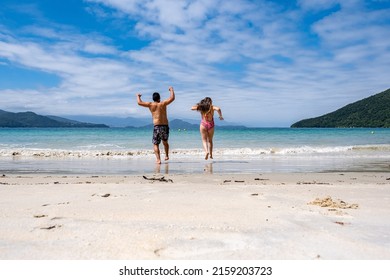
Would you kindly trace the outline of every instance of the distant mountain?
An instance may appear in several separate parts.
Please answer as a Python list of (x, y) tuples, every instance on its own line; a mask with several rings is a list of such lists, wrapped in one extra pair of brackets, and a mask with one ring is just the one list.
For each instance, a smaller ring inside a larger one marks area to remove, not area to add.
[(192, 124), (182, 120), (179, 119), (175, 119), (169, 122), (169, 124), (170, 128), (175, 129), (184, 129), (188, 130), (195, 129), (199, 129), (199, 124)]
[[(174, 129), (199, 130), (199, 120), (197, 124), (189, 123), (189, 122), (178, 119), (175, 119), (171, 121), (170, 120), (169, 125), (170, 129)], [(217, 125), (218, 127), (218, 129), (244, 129), (247, 127), (243, 126), (229, 125), (221, 126)], [(141, 127), (143, 128), (152, 128), (153, 126), (153, 124), (149, 124), (147, 125)]]
[[(215, 123), (218, 127), (222, 127), (227, 126), (230, 128), (234, 127), (241, 128), (246, 128), (242, 124), (233, 122), (229, 122), (225, 120), (221, 121), (218, 117), (215, 117)], [(195, 119), (179, 118), (184, 121), (193, 124), (197, 124), (199, 127), (200, 121), (200, 113), (199, 115), (199, 119)]]
[(327, 128), (340, 127), (364, 127), (377, 128), (379, 127), (390, 128), (390, 89), (387, 90), (343, 107), (335, 111), (319, 117), (302, 120), (291, 125), (292, 128), (313, 127)]
[[(199, 129), (199, 124), (192, 124), (179, 119), (175, 119), (171, 121), (170, 120), (169, 125), (170, 129), (184, 129), (188, 130), (195, 129)], [(153, 124), (149, 124), (141, 127), (139, 128), (152, 128), (153, 126)]]
[(149, 118), (137, 118), (129, 117), (123, 118), (107, 116), (99, 116), (77, 115), (70, 115), (68, 116), (62, 116), (64, 117), (82, 122), (95, 123), (101, 123), (111, 127), (137, 127), (144, 126), (150, 123), (151, 121), (151, 117)]
[(57, 116), (47, 115), (46, 117), (50, 118), (51, 119), (55, 120), (59, 122), (67, 123), (76, 124), (81, 124), (82, 122), (77, 121), (68, 119), (66, 118), (59, 117)]
[[(129, 128), (132, 127), (136, 128), (138, 127), (143, 128), (152, 126), (152, 117), (144, 118), (139, 118), (129, 117), (123, 118), (108, 116), (102, 116), (80, 115), (69, 115), (67, 116), (62, 116), (68, 119), (76, 120), (81, 122), (96, 123), (101, 123), (111, 127), (125, 127)], [(195, 119), (177, 118), (170, 121), (170, 127), (177, 129), (188, 129), (199, 128), (200, 119)], [(218, 127), (223, 129), (225, 127), (230, 129), (235, 128), (240, 129), (246, 127), (239, 124), (227, 122), (228, 121), (221, 121), (216, 117), (215, 122)]]
[[(75, 120), (73, 119), (50, 115), (46, 116), (39, 115), (33, 112), (24, 112), (14, 113), (0, 110), (0, 127), (101, 127), (105, 128), (110, 127), (135, 127), (144, 128), (153, 127), (150, 119), (140, 119), (128, 117), (128, 118), (107, 117), (89, 116), (72, 116)], [(169, 122), (170, 129), (195, 130), (199, 130), (199, 120), (191, 120), (192, 123), (179, 119), (175, 119)], [(247, 127), (238, 125), (233, 125), (216, 120), (217, 129), (243, 129)], [(99, 122), (101, 124), (96, 124), (95, 122)]]
[(39, 115), (33, 112), (24, 112), (14, 113), (0, 110), (0, 127), (103, 127), (107, 127), (106, 125), (102, 124), (83, 123), (63, 118), (52, 116), (45, 116)]

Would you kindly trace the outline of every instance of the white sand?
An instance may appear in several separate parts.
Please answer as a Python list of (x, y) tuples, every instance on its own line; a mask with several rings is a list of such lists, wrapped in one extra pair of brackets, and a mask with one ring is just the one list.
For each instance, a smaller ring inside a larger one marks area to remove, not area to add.
[[(0, 177), (0, 259), (59, 259), (153, 259), (157, 260), (200, 259), (274, 259), (285, 260), (338, 259), (363, 260), (390, 259), (390, 173), (315, 173), (305, 174), (291, 173), (271, 174), (254, 174), (214, 175), (208, 174), (186, 175), (165, 175), (166, 182), (148, 180), (140, 176), (116, 176), (8, 175)], [(326, 197), (336, 204), (331, 207), (322, 207), (311, 203), (318, 199), (325, 201)], [(159, 179), (161, 175), (147, 175)]]

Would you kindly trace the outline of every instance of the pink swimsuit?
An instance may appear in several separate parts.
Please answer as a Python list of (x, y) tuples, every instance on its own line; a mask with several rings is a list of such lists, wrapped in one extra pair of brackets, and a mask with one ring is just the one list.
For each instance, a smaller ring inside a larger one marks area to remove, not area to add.
[(215, 124), (214, 123), (214, 119), (213, 119), (210, 121), (208, 121), (204, 119), (201, 120), (201, 125), (206, 128), (207, 132), (208, 131), (213, 128), (214, 128)]

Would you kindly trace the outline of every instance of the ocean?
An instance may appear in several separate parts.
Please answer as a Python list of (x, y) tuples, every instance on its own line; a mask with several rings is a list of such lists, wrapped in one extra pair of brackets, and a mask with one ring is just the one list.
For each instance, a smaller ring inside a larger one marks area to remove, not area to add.
[(333, 129), (254, 128), (241, 129), (216, 128), (214, 139), (214, 159), (205, 161), (199, 130), (170, 129), (170, 160), (156, 166), (151, 139), (152, 129), (119, 128), (0, 128), (0, 173), (50, 173), (73, 174), (108, 174), (183, 173), (256, 173), (279, 172), (344, 172), (361, 171), (390, 172), (390, 129), (341, 128)]

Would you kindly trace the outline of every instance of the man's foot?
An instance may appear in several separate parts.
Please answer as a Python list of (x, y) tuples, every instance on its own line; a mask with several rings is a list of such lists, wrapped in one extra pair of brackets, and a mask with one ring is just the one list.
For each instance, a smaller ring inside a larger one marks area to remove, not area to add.
[(210, 153), (210, 159), (213, 159), (213, 157)]
[(208, 160), (209, 154), (210, 153), (206, 153), (205, 160)]
[(165, 159), (166, 161), (169, 160), (169, 156), (166, 156)]
[(161, 164), (161, 160), (156, 160), (156, 164)]

